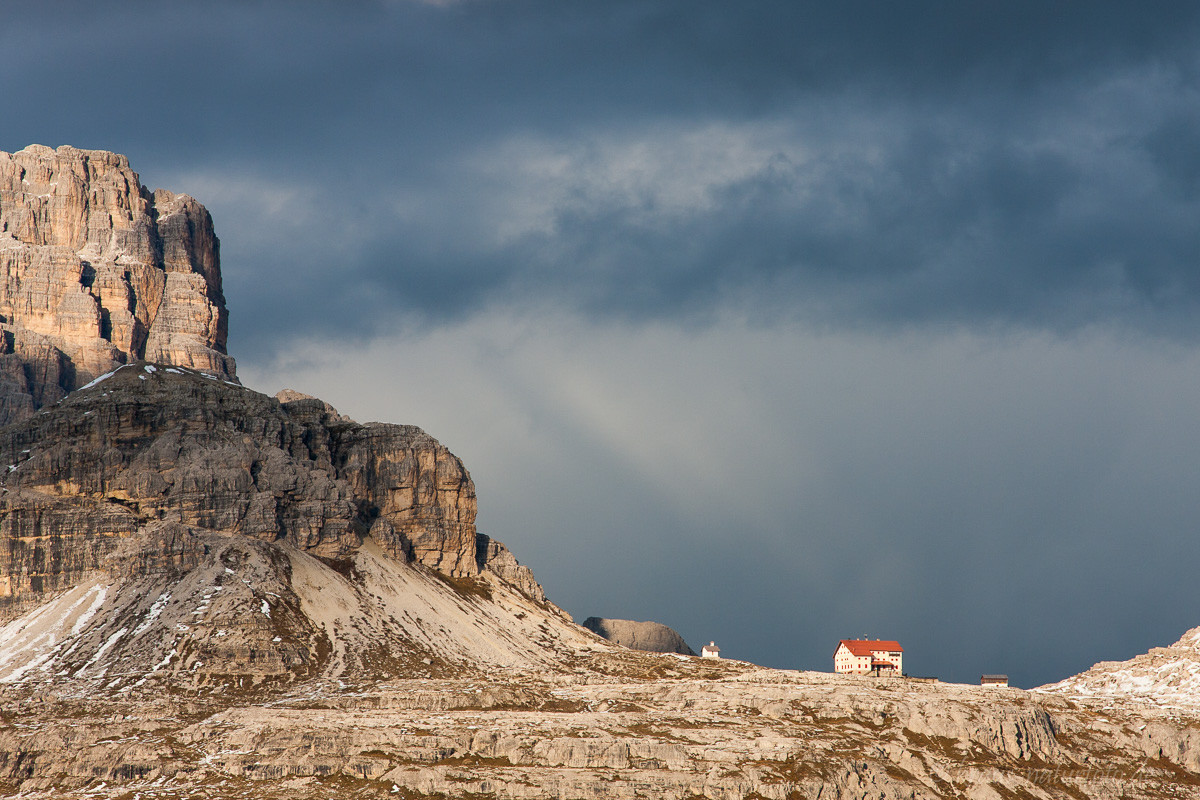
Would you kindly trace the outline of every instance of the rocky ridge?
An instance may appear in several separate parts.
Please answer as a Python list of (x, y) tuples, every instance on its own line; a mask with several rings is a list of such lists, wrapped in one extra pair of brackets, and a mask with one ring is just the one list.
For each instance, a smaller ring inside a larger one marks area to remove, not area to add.
[(102, 151), (33, 145), (15, 153), (0, 152), (0, 423), (21, 420), (118, 365), (138, 360), (193, 368), (233, 379), (236, 365), (226, 352), (227, 316), (221, 282), (218, 242), (209, 213), (190, 196), (143, 187), (124, 156)]
[(774, 670), (668, 654), (638, 653), (600, 641), (559, 639), (555, 665), (498, 667), (455, 678), (311, 679), (274, 691), (208, 686), (186, 690), (130, 684), (113, 691), (101, 685), (43, 685), (38, 693), (0, 684), (0, 789), (24, 798), (260, 798), (400, 797), (405, 798), (712, 798), (716, 800), (823, 798), (1038, 800), (1069, 798), (1192, 798), (1200, 796), (1200, 725), (1155, 711), (1122, 716), (1061, 697), (1004, 689)]
[[(431, 436), (411, 426), (358, 425), (316, 399), (292, 396), (285, 403), (192, 369), (141, 364), (122, 367), (31, 418), (0, 431), (0, 532), (0, 622), (38, 607), (45, 619), (28, 629), (57, 648), (43, 652), (26, 635), (22, 653), (0, 664), (0, 681), (24, 674), (35, 660), (40, 672), (75, 676), (107, 669), (130, 674), (186, 671), (187, 681), (307, 676), (328, 670), (331, 651), (362, 661), (370, 651), (402, 651), (442, 662), (456, 660), (446, 637), (420, 638), (420, 621), (406, 627), (403, 593), (425, 595), (430, 584), (460, 594), (490, 595), (498, 588), (562, 619), (528, 571), (502, 545), (475, 530), (475, 487), (462, 463)], [(304, 591), (348, 580), (348, 594), (340, 603), (341, 632), (325, 631), (321, 621), (330, 613)], [(90, 633), (108, 644), (84, 660), (65, 646), (65, 623), (76, 638)], [(373, 642), (359, 642), (351, 632), (370, 624)], [(246, 603), (266, 619), (247, 626)], [(200, 656), (168, 658), (186, 645)], [(468, 648), (457, 661), (487, 660)], [(226, 631), (216, 647), (205, 644), (216, 630)], [(366, 602), (369, 595), (398, 605)]]
[(1084, 672), (1060, 682), (1039, 688), (1035, 691), (1100, 702), (1150, 704), (1164, 708), (1200, 712), (1200, 626), (1188, 631), (1175, 643), (1167, 647), (1158, 647), (1124, 662), (1101, 662)]

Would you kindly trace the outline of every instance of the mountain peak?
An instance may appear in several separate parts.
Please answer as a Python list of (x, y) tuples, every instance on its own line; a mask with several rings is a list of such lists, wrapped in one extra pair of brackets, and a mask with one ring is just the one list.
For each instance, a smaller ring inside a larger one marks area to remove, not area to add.
[[(475, 487), (462, 462), (427, 433), (413, 426), (354, 423), (317, 400), (281, 402), (209, 373), (141, 362), (107, 373), (25, 421), (0, 430), (0, 524), (0, 622), (13, 620), (50, 601), (66, 605), (45, 619), (66, 619), (102, 596), (102, 614), (74, 631), (75, 649), (59, 631), (51, 638), (61, 646), (53, 654), (27, 648), (0, 677), (16, 680), (33, 659), (56, 664), (55, 672), (88, 677), (87, 663), (67, 653), (92, 653), (96, 664), (143, 674), (175, 647), (206, 653), (188, 666), (189, 679), (230, 675), (253, 682), (276, 673), (295, 680), (331, 668), (328, 659), (343, 652), (338, 670), (369, 666), (362, 653), (422, 653), (431, 663), (516, 658), (504, 648), (505, 627), (520, 629), (524, 623), (495, 624), (482, 654), (456, 643), (462, 636), (437, 631), (462, 610), (456, 596), (507, 609), (564, 628), (570, 619), (548, 603), (532, 575), (500, 544), (475, 530)], [(211, 623), (186, 637), (189, 615)], [(331, 602), (339, 609), (337, 626), (324, 627)], [(420, 601), (405, 609), (396, 592), (414, 594)], [(134, 646), (133, 630), (150, 638)]]
[(0, 425), (22, 419), (117, 366), (138, 360), (188, 367), (230, 378), (235, 376), (235, 362), (226, 352), (228, 316), (222, 291), (218, 242), (208, 210), (186, 194), (146, 190), (124, 156), (105, 151), (33, 145), (15, 153), (0, 152)]

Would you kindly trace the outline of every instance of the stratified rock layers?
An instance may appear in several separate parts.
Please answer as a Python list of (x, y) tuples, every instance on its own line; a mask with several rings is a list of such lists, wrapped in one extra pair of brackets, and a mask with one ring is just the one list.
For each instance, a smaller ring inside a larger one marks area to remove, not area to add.
[(0, 621), (79, 583), (96, 570), (137, 576), (164, 570), (186, 571), (196, 566), (210, 547), (210, 535), (241, 536), (285, 545), (333, 561), (349, 558), (369, 538), (402, 563), (414, 562), (453, 578), (476, 576), (493, 564), (492, 571), (539, 603), (545, 599), (531, 574), (498, 543), (475, 532), (476, 502), (474, 483), (459, 459), (417, 427), (353, 423), (317, 399), (283, 402), (195, 371), (138, 364), (127, 366), (0, 435), (0, 504)]
[(219, 245), (208, 211), (191, 197), (143, 187), (124, 156), (106, 152), (34, 145), (16, 153), (0, 153), (0, 425), (23, 419), (118, 365), (138, 360), (185, 366), (232, 379), (236, 364), (226, 353), (227, 315), (221, 284)]
[(1054, 684), (1040, 687), (1034, 691), (1060, 694), (1079, 699), (1092, 698), (1114, 703), (1126, 702), (1155, 704), (1166, 708), (1200, 710), (1200, 626), (1188, 631), (1175, 643), (1167, 647), (1155, 647), (1148, 652), (1122, 662), (1101, 662), (1084, 672)]

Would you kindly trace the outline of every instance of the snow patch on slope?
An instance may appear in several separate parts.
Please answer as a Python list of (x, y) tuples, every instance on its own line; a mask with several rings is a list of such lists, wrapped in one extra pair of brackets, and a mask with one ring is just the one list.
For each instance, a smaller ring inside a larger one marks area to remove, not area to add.
[(0, 683), (20, 682), (31, 671), (50, 662), (65, 642), (82, 630), (104, 602), (109, 586), (98, 579), (81, 584), (25, 615), (0, 628)]
[(1147, 653), (1123, 662), (1101, 662), (1084, 672), (1060, 682), (1037, 688), (1036, 692), (1061, 694), (1083, 699), (1124, 700), (1147, 703), (1167, 708), (1200, 709), (1200, 627), (1188, 631), (1173, 645), (1163, 648), (1154, 648)]

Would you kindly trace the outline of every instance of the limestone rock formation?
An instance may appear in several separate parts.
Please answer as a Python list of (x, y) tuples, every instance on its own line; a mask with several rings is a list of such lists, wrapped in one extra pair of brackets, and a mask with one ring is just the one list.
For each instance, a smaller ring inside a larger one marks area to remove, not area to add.
[(1147, 703), (1168, 708), (1180, 708), (1200, 711), (1200, 626), (1188, 631), (1175, 643), (1167, 647), (1158, 647), (1124, 662), (1101, 662), (1084, 672), (1060, 682), (1039, 688), (1034, 691), (1059, 694), (1070, 697), (1118, 702)]
[(197, 369), (233, 379), (236, 365), (226, 352), (227, 318), (221, 282), (218, 243), (208, 211), (191, 197), (143, 187), (124, 156), (102, 151), (33, 145), (15, 153), (0, 153), (0, 425), (25, 418), (118, 365), (141, 359)]
[[(395, 661), (398, 651), (446, 660), (507, 661), (504, 629), (523, 630), (513, 619), (492, 624), (496, 632), (482, 654), (422, 630), (426, 623), (445, 626), (457, 607), (450, 603), (438, 616), (421, 610), (445, 605), (437, 593), (483, 597), (506, 591), (508, 605), (530, 605), (567, 626), (570, 619), (546, 602), (540, 586), (501, 544), (475, 531), (475, 486), (459, 459), (417, 427), (353, 423), (319, 400), (292, 396), (283, 403), (226, 380), (188, 369), (139, 363), (122, 367), (27, 420), (0, 431), (0, 551), (0, 621), (11, 620), (65, 592), (68, 605), (52, 616), (60, 622), (93, 607), (103, 618), (77, 629), (100, 638), (120, 634), (94, 664), (144, 673), (171, 652), (192, 652), (189, 679), (228, 674), (256, 680), (268, 675), (297, 677), (319, 673), (333, 653), (370, 671), (364, 657)], [(27, 668), (30, 658), (74, 677), (86, 663), (62, 650), (44, 653), (33, 650), (0, 666), (0, 681)], [(338, 602), (340, 631), (322, 629), (331, 612), (314, 595), (340, 571), (352, 577)], [(197, 607), (208, 624), (194, 631)], [(220, 641), (205, 639), (220, 629), (229, 634)], [(352, 635), (359, 628), (375, 631), (366, 639)], [(421, 598), (417, 607), (406, 607), (404, 598)], [(137, 644), (134, 630), (150, 638)]]
[(628, 648), (649, 652), (672, 653), (693, 656), (697, 655), (675, 630), (658, 622), (624, 620), (589, 617), (581, 624), (603, 638)]
[[(313, 679), (279, 689), (197, 686), (184, 693), (87, 665), (83, 671), (100, 675), (86, 689), (43, 679), (35, 692), (18, 685), (0, 686), (0, 793), (32, 800), (69, 797), (300, 800), (335, 797), (478, 798), (660, 798), (880, 800), (1059, 800), (1063, 798), (1162, 800), (1200, 795), (1200, 732), (1196, 717), (1178, 718), (1152, 708), (1140, 717), (1023, 691), (764, 669), (750, 665), (630, 651), (593, 638), (589, 644), (554, 634), (558, 666), (492, 667), (485, 675), (369, 681)], [(89, 653), (104, 647), (116, 633), (87, 641)], [(179, 649), (190, 664), (199, 657)]]

